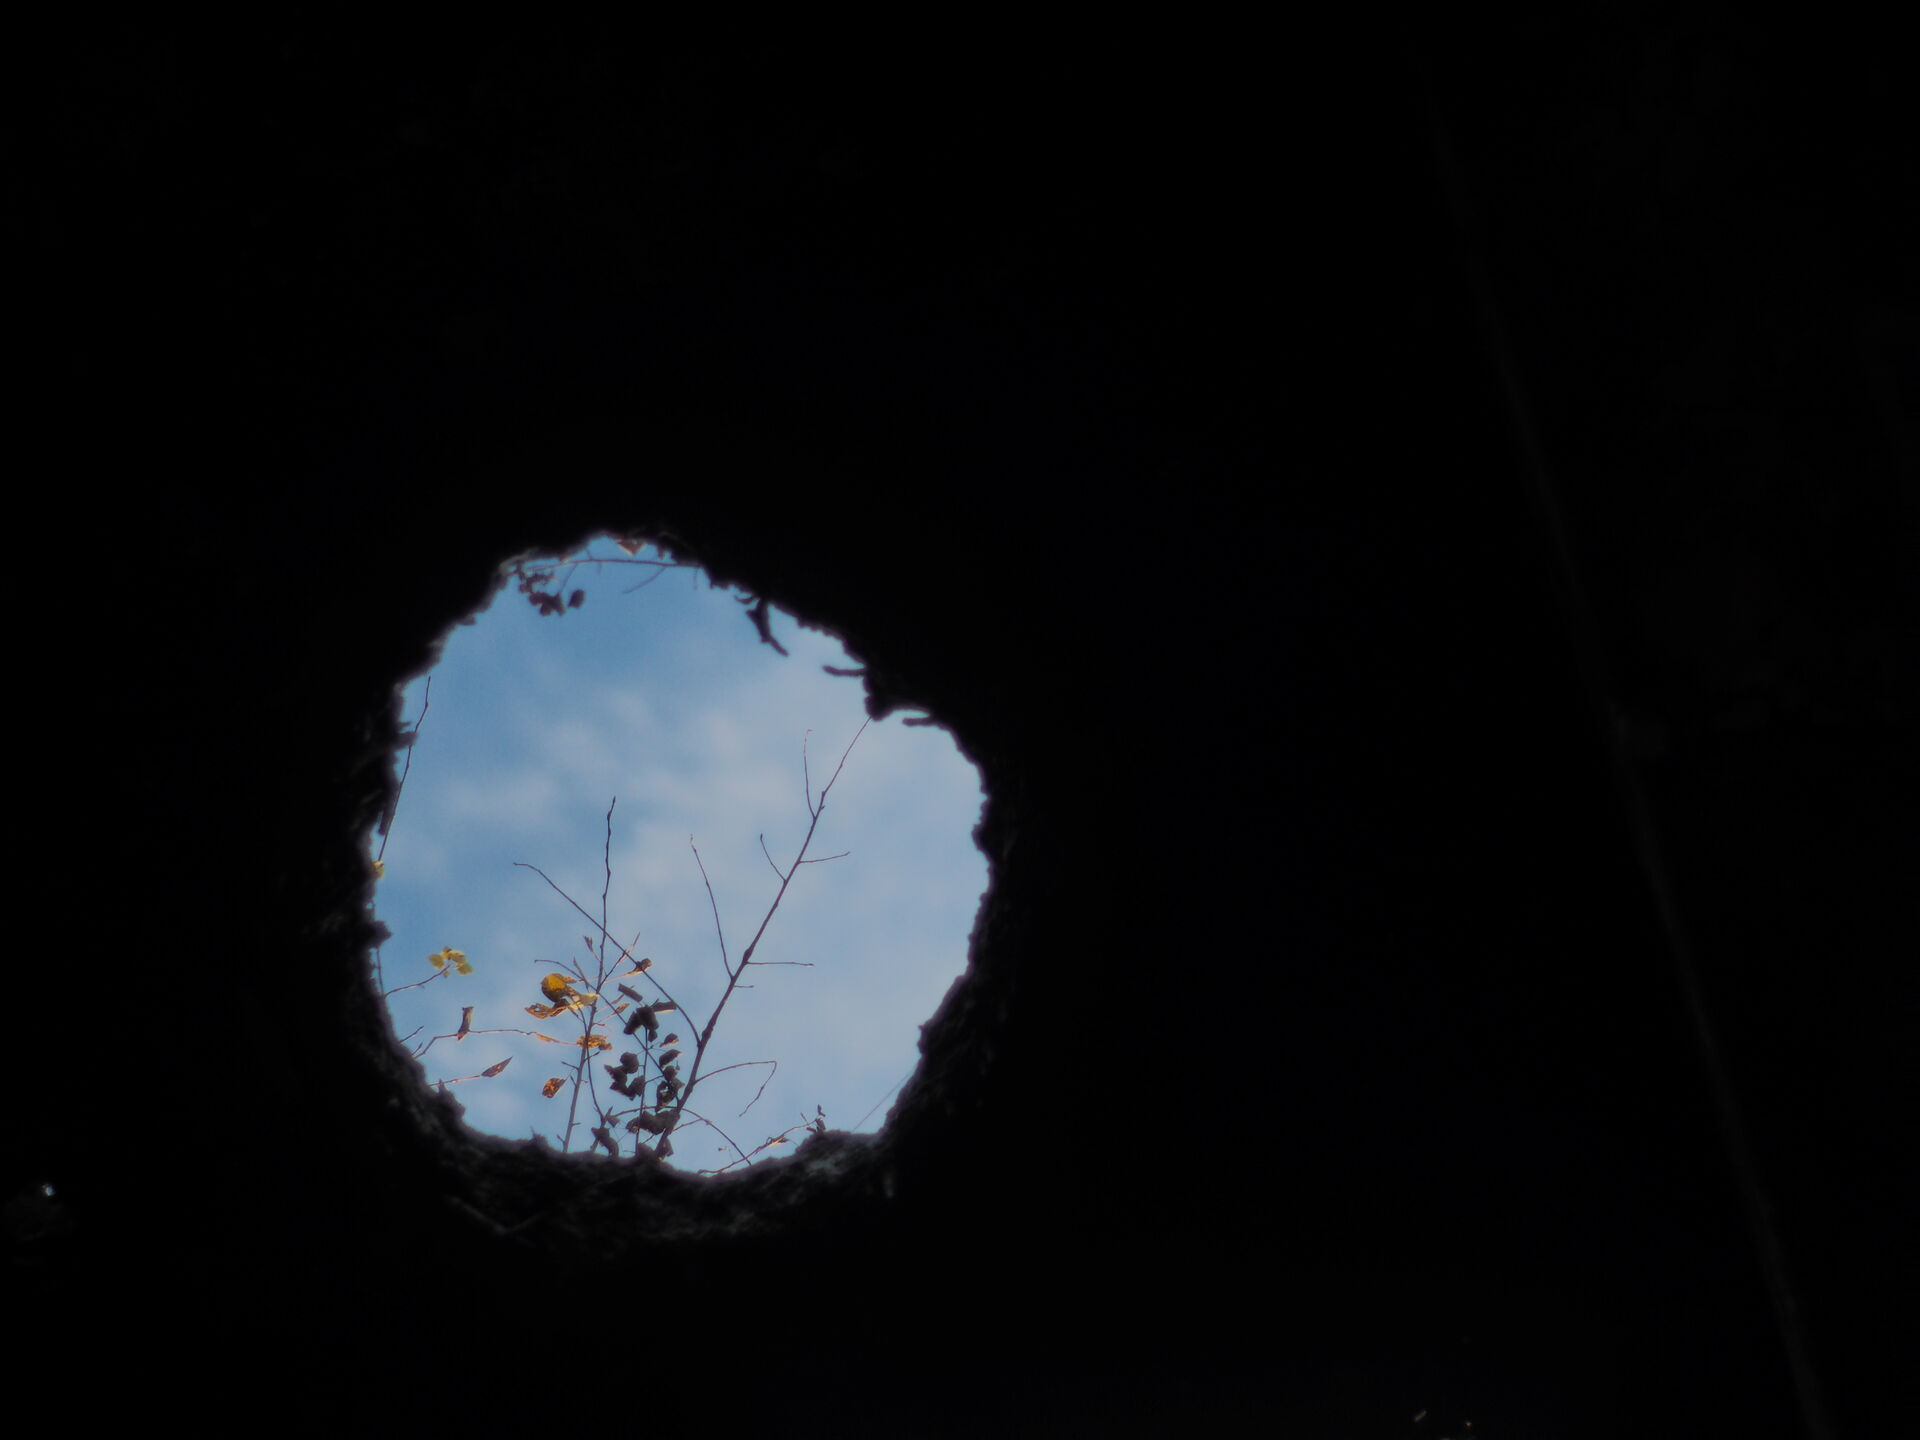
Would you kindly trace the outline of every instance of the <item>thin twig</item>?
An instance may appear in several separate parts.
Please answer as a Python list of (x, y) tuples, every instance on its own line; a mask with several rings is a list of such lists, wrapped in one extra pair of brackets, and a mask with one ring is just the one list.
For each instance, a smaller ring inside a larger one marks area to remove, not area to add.
[[(611, 825), (614, 809), (617, 804), (617, 796), (611, 798), (605, 821), (605, 838), (603, 848), (603, 881), (601, 927), (604, 936), (607, 914), (607, 905), (611, 876), (610, 863)], [(599, 953), (600, 970), (604, 972), (605, 965), (604, 940)], [(604, 981), (604, 973), (600, 977)]]
[[(771, 1148), (775, 1145), (785, 1143), (786, 1139), (796, 1130), (808, 1128), (809, 1122), (803, 1122), (793, 1126), (764, 1142), (749, 1154), (743, 1154), (740, 1160), (714, 1170), (699, 1172), (708, 1175), (720, 1175), (742, 1163), (752, 1166), (752, 1158)], [(736, 1152), (740, 1148), (736, 1145)]]
[(751, 1163), (749, 1154), (723, 1129), (711, 1120), (698, 1112), (686, 1110), (686, 1114), (699, 1124), (711, 1129), (731, 1146), (740, 1158), (736, 1163)]
[[(843, 769), (848, 757), (870, 723), (870, 719), (864, 722), (845, 750), (833, 775), (821, 790), (817, 804), (809, 800), (810, 824), (795, 859), (737, 967), (732, 968), (727, 986), (704, 1028), (696, 1038), (695, 1055), (682, 1093), (685, 1098), (690, 1098), (700, 1078), (700, 1069), (719, 1018), (751, 961), (752, 955), (781, 903), (792, 878), (803, 861), (825, 807), (827, 796)], [(803, 739), (803, 767), (805, 746)]]
[[(375, 866), (377, 870), (384, 858), (384, 851), (390, 837), (391, 829), (410, 769), (414, 746), (429, 708), (432, 675), (428, 674), (423, 695), (422, 708), (406, 738), (407, 756), (391, 803), (380, 825), (381, 842), (375, 857)], [(374, 949), (373, 970), (376, 988), (384, 984), (382, 949), (377, 944)], [(383, 991), (383, 998), (397, 991)]]
[(911, 1071), (885, 1093), (881, 1098), (856, 1124), (853, 1128), (857, 1131), (891, 1096), (901, 1088), (911, 1076), (912, 1072)]
[(778, 1062), (770, 1060), (739, 1062), (709, 1072), (705, 1078), (709, 1079), (733, 1069), (764, 1065), (773, 1067), (769, 1075), (762, 1083), (754, 1098), (738, 1114), (743, 1115), (757, 1102), (767, 1085), (777, 1073)]
[(764, 833), (760, 833), (759, 841), (764, 856), (777, 877), (783, 880), (786, 878), (777, 865), (772, 859), (766, 845)]
[(422, 709), (407, 737), (407, 757), (391, 804), (381, 826), (382, 841), (375, 858), (380, 861), (383, 857), (392, 824), (410, 770), (413, 748), (429, 708), (432, 674), (426, 678)]
[(690, 834), (689, 845), (694, 855), (708, 893), (717, 931), (723, 963), (723, 969), (728, 974), (730, 981), (736, 977), (727, 956), (725, 939), (711, 882), (704, 869), (704, 864)]
[[(606, 927), (607, 910), (611, 879), (610, 857), (612, 820), (617, 801), (616, 797), (611, 797), (605, 820), (605, 835), (603, 843), (603, 883), (601, 915), (597, 925), (602, 938), (596, 948), (590, 939), (587, 947), (596, 959), (596, 978), (591, 984), (592, 1002), (581, 1015), (582, 1033), (580, 1044), (581, 1052), (569, 1101), (567, 1126), (563, 1139), (563, 1152), (570, 1151), (571, 1137), (575, 1129), (578, 1103), (583, 1085), (588, 1089), (592, 1108), (604, 1118), (604, 1109), (598, 1101), (597, 1079), (592, 1068), (597, 1049), (591, 1042), (607, 974), (606, 939), (609, 934)], [(580, 978), (586, 983), (583, 971)]]
[(414, 988), (418, 988), (455, 972), (452, 966), (434, 971), (422, 980), (397, 987), (382, 992), (383, 998)]
[(481, 1078), (493, 1078), (502, 1073), (514, 1057), (510, 1055), (506, 1058), (480, 1072), (467, 1076), (447, 1078), (434, 1082), (436, 1086), (443, 1089), (447, 1086)]
[[(470, 1029), (463, 1032), (451, 1032), (433, 1037), (415, 1053), (415, 1058), (420, 1058), (440, 1039), (463, 1039), (469, 1035), (496, 1034), (511, 1034), (540, 1039), (549, 1043), (566, 1043), (555, 1038), (536, 1031), (507, 1027), (493, 1027), (484, 1029)], [(418, 1026), (414, 1034), (418, 1033)]]

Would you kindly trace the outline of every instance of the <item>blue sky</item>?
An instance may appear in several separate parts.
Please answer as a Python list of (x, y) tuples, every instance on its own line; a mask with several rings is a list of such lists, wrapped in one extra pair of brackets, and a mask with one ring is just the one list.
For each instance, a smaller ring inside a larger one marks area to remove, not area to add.
[[(607, 928), (655, 963), (651, 971), (694, 1015), (660, 1019), (690, 1040), (726, 986), (712, 908), (688, 839), (698, 845), (735, 962), (780, 886), (760, 842), (784, 870), (806, 834), (802, 743), (816, 796), (865, 719), (862, 681), (825, 675), (822, 665), (853, 666), (836, 640), (774, 610), (773, 629), (789, 656), (762, 644), (735, 592), (712, 588), (702, 571), (580, 566), (564, 584), (588, 593), (582, 608), (542, 617), (509, 582), (474, 624), (455, 628), (432, 672), (431, 700), (385, 851), (375, 910), (392, 933), (379, 952), (384, 989), (432, 975), (429, 953), (460, 949), (475, 969), (390, 997), (398, 1035), (452, 1033), (470, 1004), (476, 1033), (500, 1026), (577, 1036), (571, 1016), (543, 1023), (526, 1014), (543, 975), (583, 960), (589, 924), (520, 860), (537, 866), (597, 917), (609, 801), (615, 795)], [(970, 838), (983, 801), (977, 772), (938, 726), (905, 726), (899, 713), (865, 729), (832, 790), (808, 857), (847, 856), (801, 867), (720, 1022), (702, 1074), (739, 1061), (777, 1059), (779, 1070), (744, 1118), (766, 1066), (703, 1079), (693, 1103), (748, 1149), (823, 1108), (830, 1128), (874, 1130), (917, 1059), (918, 1030), (965, 967), (967, 939), (986, 883), (986, 863)], [(544, 1100), (539, 1091), (578, 1051), (519, 1035), (477, 1033), (436, 1043), (423, 1059), (429, 1080), (472, 1075), (511, 1056), (500, 1075), (453, 1086), (474, 1128), (516, 1139), (564, 1129), (568, 1092)], [(687, 1169), (713, 1168), (736, 1157), (709, 1130), (682, 1129), (673, 1159)], [(397, 699), (406, 725), (420, 715), (423, 676)], [(605, 539), (591, 553), (624, 554)]]

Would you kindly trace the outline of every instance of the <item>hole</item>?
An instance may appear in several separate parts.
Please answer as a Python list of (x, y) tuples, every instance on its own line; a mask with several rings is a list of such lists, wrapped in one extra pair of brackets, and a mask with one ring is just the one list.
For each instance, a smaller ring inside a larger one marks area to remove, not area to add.
[[(376, 916), (390, 931), (373, 960), (397, 1035), (480, 1132), (582, 1152), (596, 1149), (597, 1106), (623, 1156), (660, 1144), (645, 1128), (674, 1110), (669, 1162), (684, 1171), (735, 1171), (796, 1150), (813, 1127), (874, 1132), (918, 1060), (918, 1031), (960, 973), (988, 870), (971, 836), (984, 800), (978, 773), (943, 729), (898, 715), (868, 723), (861, 680), (827, 671), (859, 668), (836, 640), (648, 545), (632, 552), (603, 536), (566, 561), (520, 561), (486, 609), (448, 634), (436, 667), (403, 689), (398, 705), (414, 742), (395, 758), (402, 789), (385, 836), (370, 837), (377, 860)], [(574, 1091), (583, 1024), (603, 1038), (589, 1087)], [(633, 1053), (646, 1079), (619, 1093), (606, 1067)], [(660, 1105), (663, 1055), (674, 1048), (675, 1079), (694, 1088)], [(669, 995), (679, 1010), (657, 1010), (651, 1046), (633, 996), (655, 1005)], [(704, 1054), (697, 1039), (724, 1001)]]

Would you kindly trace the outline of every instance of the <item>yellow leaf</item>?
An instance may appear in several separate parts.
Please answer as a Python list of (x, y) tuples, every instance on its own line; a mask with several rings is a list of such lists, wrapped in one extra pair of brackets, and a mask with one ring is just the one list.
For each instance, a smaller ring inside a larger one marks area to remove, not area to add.
[(611, 1041), (603, 1035), (594, 1034), (580, 1038), (575, 1043), (584, 1049), (590, 1051), (598, 1049), (611, 1049)]
[(384, 864), (383, 860), (375, 858), (372, 862), (373, 870), (376, 878), (384, 878)]
[(545, 1082), (541, 1092), (544, 1098), (551, 1098), (564, 1086), (564, 1079), (560, 1077), (552, 1077)]
[(468, 963), (464, 952), (449, 947), (427, 957), (434, 968), (439, 969), (450, 963), (460, 973), (471, 973), (472, 968)]
[(555, 972), (547, 975), (541, 982), (542, 993), (550, 1001), (558, 1002), (564, 998), (575, 996), (577, 992), (573, 989), (568, 976), (563, 973)]

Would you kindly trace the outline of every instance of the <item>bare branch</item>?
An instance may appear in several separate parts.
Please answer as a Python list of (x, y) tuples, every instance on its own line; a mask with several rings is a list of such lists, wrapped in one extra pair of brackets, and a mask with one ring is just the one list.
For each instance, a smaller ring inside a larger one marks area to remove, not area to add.
[[(723, 1129), (710, 1119), (696, 1112), (688, 1110), (683, 1113), (692, 1117), (697, 1123), (713, 1130), (732, 1147), (740, 1158), (722, 1169), (731, 1169), (733, 1164), (751, 1163), (749, 1154)], [(701, 1173), (721, 1173), (719, 1170)]]
[(764, 855), (777, 877), (783, 880), (787, 877), (780, 871), (776, 863), (772, 861), (771, 856), (767, 849), (764, 833), (760, 833), (759, 841)]
[(735, 973), (728, 959), (724, 934), (717, 908), (717, 902), (703, 862), (690, 834), (689, 845), (694, 855), (708, 893), (713, 914), (723, 962), (723, 970), (728, 974), (730, 981), (735, 977)]
[(777, 1073), (778, 1062), (770, 1060), (739, 1062), (709, 1072), (705, 1078), (709, 1079), (733, 1069), (764, 1065), (773, 1067), (769, 1074), (762, 1082), (753, 1099), (738, 1114), (743, 1115), (755, 1104), (764, 1092), (765, 1087)]
[(403, 739), (408, 753), (392, 802), (379, 827), (383, 839), (375, 860), (383, 859), (392, 821), (396, 813), (413, 758), (413, 748), (430, 705), (430, 699), (432, 675), (428, 674), (426, 681), (422, 707), (411, 730)]
[(904, 1076), (869, 1110), (853, 1128), (857, 1131), (863, 1126), (873, 1113), (904, 1085), (913, 1072), (909, 1072), (908, 1076)]
[(434, 1083), (442, 1089), (446, 1086), (484, 1078), (494, 1078), (503, 1072), (513, 1057), (511, 1056), (480, 1072), (470, 1075), (439, 1080)]
[[(601, 938), (583, 937), (591, 954), (597, 951), (598, 969), (594, 982), (588, 982), (581, 967), (572, 967), (577, 978), (592, 985), (591, 1004), (572, 1007), (582, 1016), (581, 1055), (574, 1069), (574, 1086), (562, 1148), (570, 1148), (583, 1086), (599, 1123), (591, 1126), (595, 1144), (619, 1155), (612, 1129), (624, 1118), (635, 1137), (635, 1158), (646, 1153), (646, 1137), (656, 1137), (651, 1157), (663, 1160), (672, 1154), (672, 1134), (686, 1120), (713, 1128), (737, 1153), (735, 1164), (749, 1164), (769, 1147), (785, 1143), (795, 1126), (748, 1152), (709, 1119), (688, 1106), (700, 1081), (733, 1069), (765, 1064), (770, 1070), (741, 1114), (745, 1114), (759, 1101), (778, 1068), (774, 1061), (742, 1062), (701, 1073), (719, 1019), (736, 990), (750, 988), (742, 977), (801, 865), (845, 858), (849, 852), (807, 859), (829, 794), (870, 721), (862, 722), (817, 798), (812, 792), (807, 743), (803, 736), (803, 792), (811, 821), (791, 864), (784, 872), (772, 857), (763, 832), (759, 837), (762, 854), (781, 882), (753, 938), (736, 964), (729, 956), (715, 891), (693, 836), (688, 841), (709, 897), (727, 983), (705, 1024), (693, 1038), (693, 1057), (684, 1081), (678, 1077), (677, 1050), (654, 1057), (656, 1027), (646, 1010), (635, 1010), (628, 1021), (629, 1035), (644, 1018), (648, 1032), (637, 1047), (646, 1057), (639, 1068), (610, 1067), (617, 1094), (643, 1102), (636, 1110), (612, 1109), (600, 1101), (593, 1065), (598, 1013), (609, 977), (608, 942), (619, 953), (615, 964), (631, 961), (633, 945), (622, 946), (607, 927), (611, 882), (611, 828), (618, 797), (609, 802), (603, 842), (602, 915), (597, 919), (538, 866), (523, 861), (513, 864), (533, 871), (593, 926)], [(653, 985), (666, 999), (653, 1005), (685, 1011), (656, 978)], [(616, 988), (637, 1006), (648, 1004), (624, 983)], [(813, 962), (783, 960), (757, 963), (811, 968)], [(643, 1100), (650, 1082), (654, 1092), (651, 1112)], [(633, 973), (644, 973), (649, 963), (643, 960)], [(657, 1069), (657, 1083), (647, 1079)]]
[[(379, 824), (381, 843), (374, 859), (374, 868), (378, 871), (382, 864), (391, 829), (410, 769), (413, 756), (413, 748), (430, 705), (432, 674), (426, 680), (422, 708), (412, 727), (402, 738), (407, 750), (407, 757), (391, 803)], [(373, 970), (376, 987), (384, 983), (382, 949), (378, 944), (374, 947)], [(383, 998), (396, 992), (383, 990)]]
[[(611, 826), (614, 809), (617, 804), (617, 796), (611, 798), (605, 821), (605, 837), (603, 849), (603, 870), (604, 874), (600, 923), (603, 937), (606, 933), (607, 901), (610, 888), (611, 874), (610, 864)], [(602, 974), (600, 978), (604, 980), (605, 958), (604, 940), (600, 948), (599, 961)]]
[[(689, 1099), (701, 1077), (700, 1070), (718, 1020), (752, 960), (752, 955), (781, 903), (792, 878), (804, 861), (825, 805), (827, 795), (843, 770), (848, 757), (869, 724), (870, 720), (863, 722), (843, 754), (833, 776), (821, 790), (818, 805), (810, 805), (810, 824), (793, 863), (789, 868), (752, 941), (747, 947), (738, 966), (732, 969), (727, 987), (696, 1040), (695, 1054), (684, 1088), (684, 1095)], [(806, 744), (803, 738), (803, 765)]]
[(791, 1127), (777, 1135), (770, 1137), (752, 1152), (738, 1160), (716, 1170), (699, 1172), (708, 1175), (720, 1175), (742, 1163), (751, 1165), (753, 1157), (777, 1145), (784, 1144), (794, 1131), (811, 1127), (805, 1122)]
[(452, 966), (441, 969), (437, 969), (421, 980), (387, 990), (382, 992), (383, 998), (408, 990), (421, 987), (455, 972)]

